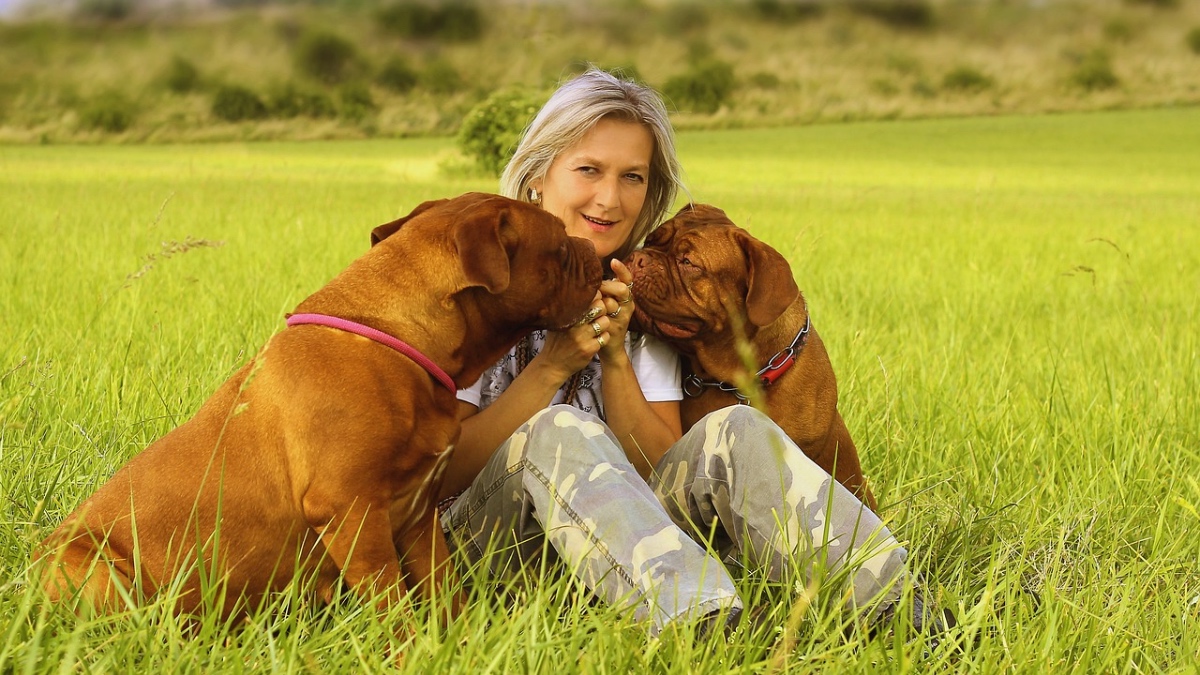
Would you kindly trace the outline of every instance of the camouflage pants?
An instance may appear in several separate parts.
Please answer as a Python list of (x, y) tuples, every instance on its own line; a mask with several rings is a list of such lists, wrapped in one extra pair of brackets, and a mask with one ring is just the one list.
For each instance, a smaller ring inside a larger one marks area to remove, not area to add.
[(697, 423), (660, 461), (648, 484), (640, 478), (609, 429), (600, 420), (571, 406), (557, 405), (538, 412), (498, 449), (473, 483), (442, 516), (450, 544), (477, 563), (489, 549), (490, 572), (500, 576), (536, 559), (547, 540), (574, 576), (610, 605), (632, 608), (637, 618), (650, 620), (654, 635), (674, 619), (691, 620), (719, 609), (742, 606), (729, 573), (701, 542), (737, 554), (778, 581), (788, 569), (800, 569), (807, 579), (817, 569), (846, 573), (854, 604), (897, 597), (906, 574), (905, 551), (871, 511), (806, 457), (769, 418), (748, 406), (734, 406), (714, 412)]

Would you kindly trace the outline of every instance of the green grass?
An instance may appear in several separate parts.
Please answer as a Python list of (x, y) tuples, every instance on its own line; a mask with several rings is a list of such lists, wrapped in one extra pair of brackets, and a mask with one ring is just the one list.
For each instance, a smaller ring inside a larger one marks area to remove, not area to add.
[[(786, 665), (791, 671), (1194, 672), (1200, 651), (1200, 315), (1200, 109), (898, 122), (681, 134), (680, 145), (694, 199), (715, 204), (788, 256), (839, 374), (841, 407), (890, 522), (939, 599), (959, 615), (961, 648), (920, 662), (921, 645), (841, 634), (834, 615), (816, 608), (802, 615)], [(30, 547), (131, 455), (184, 419), (282, 324), (282, 315), (368, 247), (369, 230), (430, 198), (493, 187), (489, 181), (446, 178), (437, 169), (450, 140), (142, 147), (4, 147), (0, 156), (0, 509), (0, 672), (263, 670), (344, 672), (387, 669), (391, 632), (352, 599), (326, 611), (288, 609), (291, 597), (237, 629), (209, 619), (191, 628), (165, 611), (165, 602), (114, 619), (81, 621), (40, 605), (25, 584)], [(480, 583), (466, 617), (442, 634), (425, 624), (405, 650), (409, 671), (766, 672), (775, 664), (772, 639), (760, 634), (733, 644), (693, 643), (689, 631), (653, 640), (621, 613), (592, 606), (552, 574), (540, 584), (516, 586), (505, 600)], [(747, 596), (775, 603), (779, 622), (795, 597), (743, 579)]]

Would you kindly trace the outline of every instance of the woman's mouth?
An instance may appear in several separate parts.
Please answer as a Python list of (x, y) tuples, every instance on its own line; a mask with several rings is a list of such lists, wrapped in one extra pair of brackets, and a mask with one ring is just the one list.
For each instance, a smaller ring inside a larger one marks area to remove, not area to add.
[(580, 214), (586, 223), (587, 222), (591, 229), (598, 232), (603, 232), (610, 229), (620, 221), (611, 221), (589, 216), (585, 214)]

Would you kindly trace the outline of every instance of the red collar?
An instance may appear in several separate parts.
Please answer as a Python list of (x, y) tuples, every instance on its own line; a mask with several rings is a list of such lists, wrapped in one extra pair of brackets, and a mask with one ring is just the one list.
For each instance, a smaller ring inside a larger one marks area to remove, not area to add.
[(458, 391), (453, 379), (431, 360), (413, 347), (394, 337), (376, 329), (351, 321), (327, 315), (301, 313), (286, 316), (286, 325), (291, 326), (309, 324), (330, 327), (359, 335), (390, 347), (403, 354), (421, 366), (441, 384), (452, 392)]
[[(803, 348), (811, 328), (811, 318), (806, 309), (806, 322), (789, 345), (772, 356), (764, 366), (754, 376), (764, 389), (773, 384), (794, 365), (798, 355)], [(683, 392), (689, 397), (698, 397), (706, 387), (715, 387), (728, 393), (732, 393), (743, 405), (750, 400), (734, 385), (724, 382), (703, 380), (695, 373), (687, 375), (682, 384)]]

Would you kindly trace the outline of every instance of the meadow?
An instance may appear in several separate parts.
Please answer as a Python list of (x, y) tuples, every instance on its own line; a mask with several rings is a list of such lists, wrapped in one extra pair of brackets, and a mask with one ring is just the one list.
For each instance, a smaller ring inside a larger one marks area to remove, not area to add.
[(953, 609), (960, 625), (929, 655), (922, 640), (846, 634), (822, 601), (837, 589), (815, 588), (816, 599), (747, 574), (739, 580), (750, 602), (772, 606), (763, 630), (727, 642), (681, 630), (654, 639), (623, 613), (592, 604), (552, 569), (501, 594), (478, 579), (465, 617), (439, 630), (420, 607), (417, 635), (407, 645), (353, 599), (319, 611), (286, 596), (242, 626), (207, 618), (190, 625), (169, 613), (169, 597), (113, 618), (81, 620), (41, 603), (26, 574), (32, 546), (130, 456), (185, 419), (283, 323), (283, 315), (368, 247), (370, 229), (431, 198), (494, 188), (491, 180), (444, 175), (439, 168), (453, 141), (442, 139), (148, 146), (0, 146), (0, 609), (0, 673), (87, 672), (380, 672), (390, 670), (389, 648), (406, 653), (405, 671), (434, 672), (1195, 672), (1200, 656), (1200, 221), (1200, 108), (1145, 111), (860, 123), (772, 129), (682, 132), (679, 140), (692, 198), (714, 204), (788, 257), (839, 375), (841, 408), (892, 530), (911, 547), (913, 564), (940, 605)]

